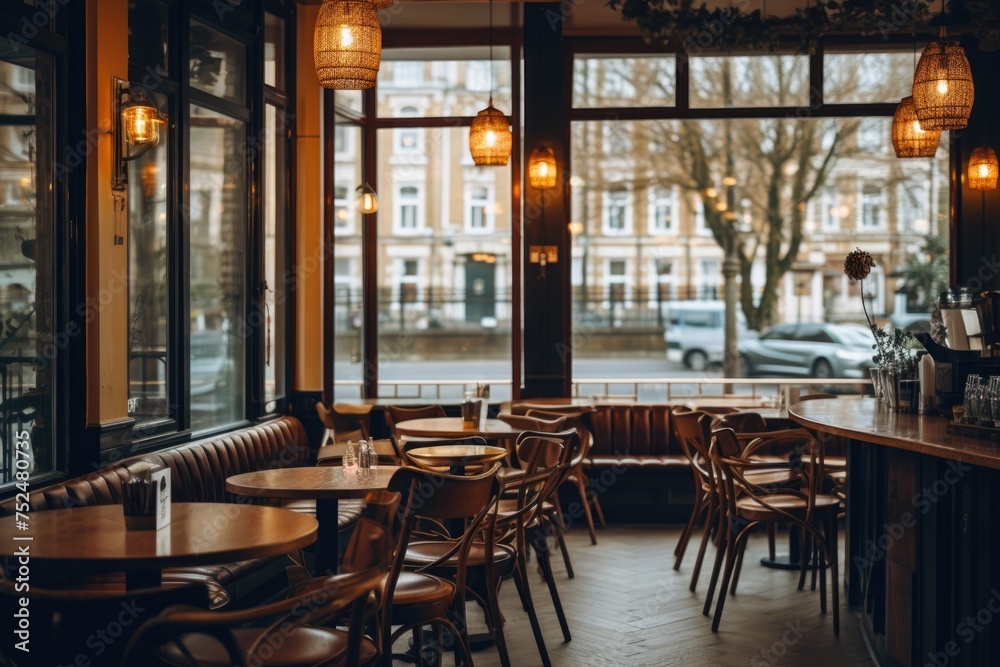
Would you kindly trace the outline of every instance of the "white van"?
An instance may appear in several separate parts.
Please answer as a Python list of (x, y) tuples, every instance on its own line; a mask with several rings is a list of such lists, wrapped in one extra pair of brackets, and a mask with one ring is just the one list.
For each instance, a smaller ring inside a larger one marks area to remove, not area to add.
[[(674, 301), (665, 303), (667, 324), (664, 334), (667, 350), (667, 359), (674, 362), (683, 362), (688, 369), (699, 371), (704, 370), (711, 365), (722, 364), (724, 357), (725, 319), (725, 302), (714, 300), (712, 301)], [(737, 336), (743, 335), (746, 330), (746, 321), (741, 309), (737, 305)]]

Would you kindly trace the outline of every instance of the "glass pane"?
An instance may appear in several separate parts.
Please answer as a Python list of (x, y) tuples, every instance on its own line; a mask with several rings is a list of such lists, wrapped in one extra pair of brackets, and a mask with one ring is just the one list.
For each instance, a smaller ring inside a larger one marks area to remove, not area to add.
[[(131, 66), (144, 70), (149, 68), (157, 74), (164, 76), (169, 75), (169, 8), (157, 0), (132, 0), (129, 4), (129, 61)], [(155, 87), (151, 83), (146, 87)]]
[[(843, 274), (844, 256), (858, 245), (872, 253), (878, 268), (864, 283), (867, 307), (900, 326), (929, 326), (930, 304), (948, 279), (948, 152), (946, 139), (934, 159), (911, 160), (903, 170), (892, 155), (886, 118), (800, 119), (782, 118), (753, 120), (617, 121), (572, 123), (571, 245), (575, 378), (720, 378), (724, 337), (724, 268), (730, 242), (741, 248), (736, 317), (739, 330), (766, 331), (771, 324), (800, 322), (865, 323), (859, 285), (851, 285)], [(750, 356), (753, 373), (760, 376), (811, 375), (811, 361), (767, 360), (741, 332), (738, 349)], [(865, 379), (869, 355), (832, 348), (836, 376)], [(663, 390), (651, 386), (641, 390), (640, 400), (666, 400)], [(583, 383), (579, 388), (581, 395), (604, 391), (603, 386)], [(669, 225), (661, 220), (669, 210)]]
[(334, 93), (334, 102), (336, 106), (342, 107), (358, 114), (362, 114), (363, 109), (362, 96), (362, 91), (358, 90), (336, 90)]
[(285, 42), (285, 22), (282, 18), (266, 12), (265, 17), (264, 70), (264, 83), (276, 88), (283, 89), (285, 84), (285, 60), (284, 56)]
[(770, 55), (766, 56), (738, 56), (694, 57), (690, 58), (690, 95), (692, 108), (726, 108), (792, 106), (807, 106), (809, 102), (809, 56)]
[[(142, 426), (170, 417), (168, 373), (171, 363), (168, 344), (170, 293), (167, 271), (170, 212), (168, 208), (171, 194), (169, 188), (170, 142), (161, 141), (157, 146), (129, 164), (129, 339), (129, 413), (136, 421), (137, 437)], [(154, 94), (151, 99), (161, 109), (168, 108), (164, 95)]]
[(914, 54), (909, 52), (881, 53), (834, 53), (826, 52), (823, 57), (824, 73), (824, 103), (896, 103), (911, 94), (912, 80), (915, 63)]
[[(417, 155), (401, 153), (393, 130), (378, 131), (379, 164), (393, 165), (380, 171), (378, 225), (379, 359), (380, 394), (392, 395), (398, 382), (400, 395), (415, 395), (417, 384), (430, 388), (440, 381), (493, 381), (492, 400), (510, 397), (511, 359), (511, 296), (512, 274), (510, 170), (475, 168), (468, 151), (468, 128), (421, 128), (423, 151)], [(442, 388), (442, 397), (461, 397), (461, 383)]]
[(246, 48), (244, 44), (192, 19), (190, 37), (190, 83), (195, 88), (242, 105), (245, 101), (246, 59)]
[(577, 55), (574, 61), (573, 105), (578, 108), (603, 107), (626, 107), (675, 106), (676, 80), (675, 58), (671, 56), (645, 56), (607, 57), (595, 55)]
[(51, 58), (21, 44), (14, 45), (0, 37), (0, 53), (12, 55), (12, 61), (0, 61), (0, 181), (0, 359), (0, 443), (6, 463), (0, 473), (0, 482), (22, 481), (55, 468), (51, 386), (56, 358), (53, 297), (56, 277), (55, 256), (56, 209), (51, 175), (55, 170), (54, 68)]
[(492, 85), (494, 106), (508, 115), (512, 114), (509, 47), (494, 47), (494, 59), (491, 67), (488, 47), (466, 49), (387, 49), (382, 51), (382, 62), (378, 78), (378, 116), (385, 117), (472, 116), (487, 106)]
[(192, 105), (190, 138), (190, 307), (191, 353), (190, 371), (191, 415), (192, 429), (196, 431), (224, 425), (244, 418), (245, 354), (245, 245), (247, 186), (245, 163), (230, 157), (245, 154), (245, 123)]
[(335, 128), (335, 202), (334, 225), (334, 317), (335, 339), (334, 374), (335, 382), (334, 393), (336, 398), (360, 398), (363, 375), (362, 265), (361, 215), (355, 204), (355, 189), (361, 180), (361, 128), (338, 119)]
[(268, 288), (264, 296), (265, 309), (264, 392), (266, 412), (276, 408), (271, 402), (277, 397), (284, 395), (285, 364), (286, 283), (285, 274), (286, 230), (291, 222), (287, 218), (285, 195), (287, 168), (284, 126), (285, 122), (284, 111), (271, 105), (265, 105), (264, 192), (264, 277)]

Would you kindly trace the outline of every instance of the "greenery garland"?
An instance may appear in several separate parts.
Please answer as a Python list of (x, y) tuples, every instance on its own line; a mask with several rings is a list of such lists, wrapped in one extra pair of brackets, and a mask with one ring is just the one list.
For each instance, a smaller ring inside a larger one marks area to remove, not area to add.
[[(797, 8), (794, 15), (782, 18), (764, 14), (761, 0), (732, 0), (729, 7), (709, 10), (702, 1), (696, 6), (695, 0), (609, 0), (608, 6), (619, 12), (625, 21), (635, 21), (647, 43), (677, 41), (693, 54), (707, 49), (727, 51), (741, 49), (774, 51), (783, 40), (798, 39), (800, 53), (813, 53), (821, 37), (832, 33), (857, 34), (888, 39), (890, 35), (932, 30), (941, 24), (941, 15), (932, 9), (940, 4), (931, 0), (803, 0), (805, 6)], [(1000, 6), (989, 0), (950, 0), (945, 23), (950, 26), (974, 26), (982, 51), (1000, 50)]]

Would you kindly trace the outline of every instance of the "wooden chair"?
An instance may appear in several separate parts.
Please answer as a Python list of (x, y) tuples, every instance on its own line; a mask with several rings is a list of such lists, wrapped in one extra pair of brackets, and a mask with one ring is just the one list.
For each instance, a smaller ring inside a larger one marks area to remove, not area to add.
[[(384, 600), (380, 622), (380, 645), (383, 665), (390, 667), (392, 663), (392, 646), (398, 638), (413, 629), (415, 646), (424, 647), (421, 627), (429, 625), (438, 628), (438, 665), (441, 651), (440, 629), (447, 629), (455, 639), (456, 660), (460, 657), (465, 665), (471, 665), (464, 608), (470, 552), (477, 536), (482, 533), (492, 538), (496, 529), (496, 505), (500, 491), (496, 476), (500, 464), (496, 464), (484, 473), (473, 476), (443, 475), (414, 468), (401, 468), (390, 481), (389, 488), (403, 496), (403, 509), (395, 557), (383, 590)], [(420, 532), (423, 519), (436, 523), (457, 520), (466, 521), (462, 535), (446, 536), (437, 531), (432, 534)]]
[[(32, 580), (30, 593), (16, 590), (13, 580), (0, 579), (0, 611), (10, 624), (0, 645), (0, 664), (23, 665), (77, 665), (79, 656), (91, 658), (99, 657), (99, 664), (121, 665), (128, 641), (142, 624), (167, 608), (180, 604), (209, 613), (209, 593), (202, 584), (193, 583), (175, 587), (146, 589), (105, 594), (92, 591), (64, 591), (42, 589)], [(12, 633), (17, 621), (11, 622), (20, 606), (19, 598), (30, 598), (30, 655), (14, 648), (14, 644), (20, 640)], [(116, 625), (120, 634), (97, 636), (95, 631)]]
[[(528, 416), (538, 418), (552, 418), (560, 416), (565, 417), (566, 421), (562, 423), (563, 427), (577, 429), (581, 442), (581, 449), (570, 462), (570, 469), (564, 482), (569, 484), (577, 491), (587, 524), (592, 545), (597, 545), (594, 516), (602, 528), (607, 526), (597, 494), (590, 490), (590, 481), (583, 468), (583, 461), (588, 457), (594, 438), (583, 422), (583, 416), (588, 412), (577, 408), (562, 408), (555, 411), (532, 409), (527, 412)], [(553, 499), (561, 518), (563, 512), (556, 494)], [(568, 566), (568, 571), (573, 571)]]
[(321, 402), (317, 402), (316, 407), (318, 415), (326, 428), (326, 432), (322, 445), (324, 445), (352, 440), (369, 439), (370, 427), (370, 413), (373, 406), (367, 405), (360, 406), (342, 403), (335, 403), (329, 409)]
[[(768, 462), (755, 462), (743, 457), (730, 456), (723, 452), (739, 450), (739, 442), (731, 428), (713, 430), (709, 454), (712, 465), (713, 482), (719, 489), (725, 528), (720, 531), (721, 543), (717, 553), (705, 609), (707, 613), (716, 588), (720, 568), (724, 559), (725, 565), (712, 625), (713, 633), (718, 630), (730, 585), (741, 561), (747, 538), (754, 527), (762, 523), (770, 524), (784, 522), (797, 526), (811, 537), (821, 550), (820, 583), (821, 612), (826, 613), (826, 568), (830, 568), (835, 637), (839, 632), (839, 592), (837, 536), (837, 514), (840, 499), (819, 493), (811, 475), (814, 466), (804, 467), (797, 471), (804, 479), (803, 490), (782, 489), (778, 491), (756, 485), (746, 473), (751, 470), (772, 469), (776, 464)], [(815, 464), (816, 451), (814, 447), (810, 453), (811, 464)]]
[[(354, 666), (372, 661), (377, 657), (376, 643), (364, 637), (365, 609), (373, 592), (380, 588), (392, 560), (392, 546), (387, 528), (370, 519), (361, 518), (346, 549), (342, 567), (344, 573), (324, 578), (308, 592), (252, 609), (228, 612), (206, 612), (182, 606), (170, 607), (144, 625), (128, 645), (124, 664), (218, 667), (282, 666), (314, 664)], [(317, 626), (349, 609), (351, 620), (347, 631)]]
[[(396, 424), (402, 421), (427, 418), (441, 418), (446, 416), (444, 408), (440, 405), (430, 405), (421, 407), (411, 408), (390, 405), (385, 407), (385, 419), (390, 432), (390, 438), (395, 449), (397, 456), (401, 461), (405, 460), (403, 453), (404, 438), (399, 435), (396, 429)], [(417, 438), (409, 438), (409, 440), (420, 440)]]

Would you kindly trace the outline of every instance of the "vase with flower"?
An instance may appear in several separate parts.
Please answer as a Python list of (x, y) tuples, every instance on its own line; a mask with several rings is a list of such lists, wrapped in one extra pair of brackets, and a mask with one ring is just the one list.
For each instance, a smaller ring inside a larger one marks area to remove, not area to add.
[(861, 301), (865, 316), (874, 337), (873, 360), (875, 367), (870, 370), (876, 400), (890, 408), (902, 411), (914, 411), (918, 403), (917, 388), (917, 359), (913, 349), (914, 336), (898, 328), (890, 333), (875, 324), (867, 309), (864, 294), (863, 282), (869, 275), (875, 263), (870, 253), (858, 248), (847, 255), (844, 264), (844, 272), (852, 281), (861, 283)]

